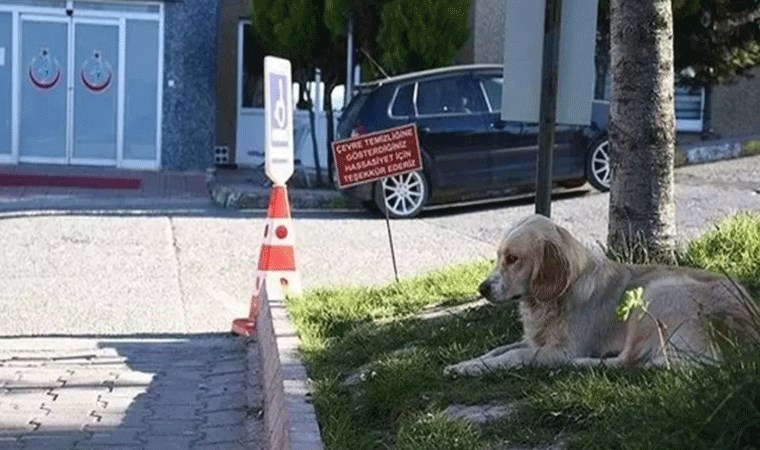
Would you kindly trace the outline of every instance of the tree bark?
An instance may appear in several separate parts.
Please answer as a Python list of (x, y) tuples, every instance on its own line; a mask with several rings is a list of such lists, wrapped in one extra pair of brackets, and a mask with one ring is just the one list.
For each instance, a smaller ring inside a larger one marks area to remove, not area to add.
[(610, 15), (611, 37), (612, 96), (610, 115), (610, 132), (612, 175), (609, 210), (608, 246), (612, 253), (633, 262), (673, 260), (676, 236), (673, 169), (675, 140), (673, 25), (671, 0), (612, 0)]

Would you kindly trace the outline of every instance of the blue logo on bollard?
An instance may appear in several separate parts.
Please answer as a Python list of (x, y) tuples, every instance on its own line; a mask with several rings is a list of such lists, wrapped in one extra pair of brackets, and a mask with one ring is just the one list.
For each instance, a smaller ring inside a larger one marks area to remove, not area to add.
[(272, 146), (287, 146), (289, 142), (287, 130), (288, 128), (288, 122), (287, 107), (289, 100), (287, 81), (287, 77), (279, 74), (270, 73), (270, 82), (269, 86), (270, 92), (270, 108), (272, 108), (270, 116), (271, 134), (270, 138)]

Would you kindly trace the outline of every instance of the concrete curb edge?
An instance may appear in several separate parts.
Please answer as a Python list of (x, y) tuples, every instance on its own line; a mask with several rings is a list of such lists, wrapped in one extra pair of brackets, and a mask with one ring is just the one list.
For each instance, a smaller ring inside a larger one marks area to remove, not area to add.
[(299, 339), (285, 308), (285, 297), (281, 289), (268, 287), (265, 279), (259, 294), (259, 309), (256, 321), (256, 341), (261, 361), (261, 374), (263, 390), (263, 425), (265, 435), (261, 440), (267, 448), (274, 450), (287, 449), (311, 450), (324, 449), (314, 407), (311, 402), (310, 386), (305, 368), (300, 361), (298, 353)]

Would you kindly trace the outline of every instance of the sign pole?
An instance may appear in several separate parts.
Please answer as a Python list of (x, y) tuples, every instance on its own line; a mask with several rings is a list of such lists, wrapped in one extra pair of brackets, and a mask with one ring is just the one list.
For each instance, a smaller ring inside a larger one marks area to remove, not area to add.
[(545, 16), (543, 46), (542, 75), (539, 124), (536, 199), (535, 212), (547, 217), (551, 216), (551, 196), (557, 98), (557, 84), (559, 68), (559, 59), (562, 0), (545, 0)]
[[(389, 209), (385, 189), (383, 189), (383, 197), (385, 216), (390, 248), (395, 279), (398, 284), (399, 280), (395, 252), (392, 236), (389, 214)], [(385, 178), (386, 181), (388, 178)]]

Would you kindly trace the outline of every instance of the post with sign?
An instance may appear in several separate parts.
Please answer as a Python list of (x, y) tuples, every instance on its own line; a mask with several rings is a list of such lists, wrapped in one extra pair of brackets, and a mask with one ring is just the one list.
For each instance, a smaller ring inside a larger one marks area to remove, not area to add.
[(289, 60), (274, 57), (266, 55), (264, 61), (265, 117), (265, 172), (272, 182), (277, 185), (284, 185), (294, 172), (293, 117), (293, 105), (291, 97), (292, 84), (291, 77), (291, 64)]
[(260, 289), (265, 285), (268, 289), (282, 289), (284, 294), (291, 293), (298, 294), (301, 290), (300, 278), (296, 269), (293, 233), (286, 184), (294, 172), (293, 111), (291, 72), (291, 62), (285, 59), (267, 56), (264, 61), (265, 135), (265, 172), (273, 184), (270, 195), (263, 240), (261, 245), (256, 275), (256, 280), (248, 317), (233, 320), (232, 332), (242, 336), (252, 336), (255, 332), (256, 319), (258, 314)]
[[(341, 189), (366, 183), (376, 182), (392, 177), (422, 170), (422, 161), (417, 132), (415, 123), (362, 135), (339, 141), (333, 142), (332, 147), (333, 157), (337, 170), (338, 187)], [(384, 189), (383, 191), (385, 216), (395, 277), (398, 283), (398, 274), (390, 224), (388, 200)]]
[(595, 77), (594, 57), (595, 53), (598, 0), (505, 0), (504, 68), (501, 116), (502, 120), (539, 124), (539, 150), (536, 179), (536, 212), (550, 217), (554, 132), (556, 124), (588, 126), (591, 122)]

